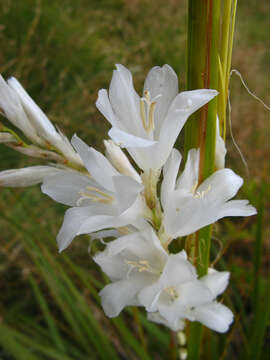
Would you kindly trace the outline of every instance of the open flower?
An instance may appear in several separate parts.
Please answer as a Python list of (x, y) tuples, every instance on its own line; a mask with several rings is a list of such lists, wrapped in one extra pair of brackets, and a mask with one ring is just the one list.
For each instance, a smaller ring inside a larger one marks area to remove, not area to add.
[(100, 293), (103, 308), (107, 316), (112, 317), (118, 316), (124, 307), (130, 305), (139, 305), (138, 298), (139, 293), (143, 288), (157, 282), (163, 270), (169, 256), (161, 245), (159, 240), (151, 227), (149, 225), (145, 230), (127, 235), (119, 238), (108, 243), (104, 251), (97, 254), (94, 258), (94, 260), (110, 278), (112, 283), (106, 286)]
[(188, 260), (184, 250), (176, 254), (167, 254), (153, 230), (149, 225), (145, 230), (124, 236), (110, 242), (106, 246), (105, 250), (95, 255), (94, 260), (110, 278), (112, 283), (106, 286), (100, 293), (103, 308), (107, 316), (114, 317), (118, 315), (125, 306), (132, 305), (144, 306), (148, 312), (153, 314), (149, 316), (154, 321), (165, 324), (176, 331), (183, 328), (185, 318), (193, 321), (197, 320), (217, 331), (223, 332), (227, 330), (233, 318), (231, 311), (223, 305), (216, 303), (215, 298), (224, 291), (228, 283), (229, 273), (211, 270), (208, 275), (198, 280), (194, 266)]
[(119, 227), (131, 224), (140, 228), (144, 222), (143, 218), (145, 206), (140, 194), (144, 186), (131, 177), (120, 174), (103, 155), (94, 149), (89, 147), (75, 135), (72, 139), (72, 144), (82, 159), (86, 168), (90, 172), (85, 174), (77, 172), (69, 173), (63, 173), (45, 179), (42, 186), (42, 191), (58, 202), (71, 206), (73, 207), (67, 210), (65, 215), (63, 224), (57, 237), (58, 246), (60, 251), (64, 250), (71, 242), (75, 236), (82, 234), (86, 234), (112, 227)]
[(148, 318), (152, 321), (163, 324), (175, 331), (183, 330), (184, 324), (184, 320), (197, 321), (218, 332), (226, 332), (233, 320), (233, 314), (227, 307), (220, 303), (216, 302), (216, 297), (224, 292), (228, 284), (229, 272), (219, 272), (210, 269), (209, 274), (197, 280), (195, 268), (187, 261), (185, 252), (183, 250), (180, 254), (170, 256), (171, 260), (167, 265), (162, 274), (158, 282), (146, 288), (140, 292), (139, 301), (146, 306), (146, 310), (150, 311)]
[(180, 236), (184, 236), (192, 233), (203, 227), (215, 222), (223, 217), (232, 216), (248, 216), (256, 214), (256, 209), (249, 204), (247, 200), (230, 200), (237, 192), (243, 183), (242, 178), (237, 175), (231, 170), (227, 168), (216, 171), (198, 186), (199, 158), (199, 150), (193, 149), (189, 151), (187, 161), (184, 170), (181, 175), (177, 178), (181, 157), (180, 153), (174, 148), (169, 158), (163, 169), (163, 180), (161, 188), (161, 202), (164, 210), (163, 225), (163, 229), (168, 239), (172, 239)]
[(100, 90), (96, 104), (101, 113), (105, 116), (112, 126), (109, 134), (112, 139), (123, 147), (126, 147), (130, 154), (139, 166), (145, 171), (150, 169), (157, 170), (161, 168), (166, 161), (181, 130), (189, 116), (217, 95), (217, 90), (203, 89), (178, 93), (178, 80), (176, 75), (172, 68), (168, 65), (161, 67), (157, 66), (151, 69), (145, 81), (143, 95), (140, 99), (133, 86), (132, 75), (123, 65), (118, 64), (114, 70), (108, 94), (106, 89)]

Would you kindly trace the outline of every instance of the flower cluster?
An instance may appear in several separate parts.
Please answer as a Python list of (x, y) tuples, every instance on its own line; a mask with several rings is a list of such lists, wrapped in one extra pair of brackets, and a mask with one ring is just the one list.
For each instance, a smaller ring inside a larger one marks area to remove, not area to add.
[(108, 134), (111, 139), (105, 141), (106, 156), (85, 144), (78, 136), (74, 135), (70, 143), (60, 131), (55, 129), (49, 120), (14, 78), (6, 82), (0, 77), (0, 105), (2, 114), (14, 125), (22, 131), (33, 144), (27, 145), (10, 129), (1, 127), (0, 141), (28, 155), (55, 160), (54, 164), (10, 170), (0, 172), (0, 186), (26, 186), (42, 182), (41, 190), (56, 201), (69, 206), (57, 238), (59, 251), (66, 249), (77, 235), (88, 234), (94, 239), (107, 239), (104, 250), (96, 254), (93, 259), (109, 277), (111, 281), (100, 293), (103, 308), (108, 317), (115, 317), (128, 305), (145, 307), (149, 320), (163, 324), (175, 331), (185, 328), (185, 320), (198, 321), (218, 332), (226, 332), (233, 319), (232, 312), (216, 299), (227, 288), (229, 272), (219, 272), (210, 268), (207, 275), (199, 278), (185, 250), (174, 253), (170, 253), (170, 245), (174, 239), (188, 235), (226, 216), (247, 216), (255, 214), (256, 210), (245, 200), (232, 200), (243, 183), (242, 179), (231, 170), (224, 167), (226, 150), (217, 125), (216, 172), (199, 184), (199, 149), (190, 149), (184, 168), (180, 172), (181, 154), (173, 145), (189, 116), (217, 96), (216, 90), (202, 89), (178, 93), (178, 82), (176, 74), (170, 66), (153, 67), (145, 80), (142, 98), (137, 94), (133, 86), (132, 75), (123, 65), (117, 65), (112, 78), (109, 90), (101, 89), (98, 94), (97, 107), (112, 126)]

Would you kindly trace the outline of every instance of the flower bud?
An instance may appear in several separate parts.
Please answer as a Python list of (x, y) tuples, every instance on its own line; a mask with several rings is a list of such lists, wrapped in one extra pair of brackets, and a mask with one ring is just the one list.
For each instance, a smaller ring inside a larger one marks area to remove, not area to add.
[(133, 178), (140, 183), (141, 183), (141, 179), (139, 175), (133, 167), (127, 157), (118, 145), (117, 145), (111, 140), (104, 140), (104, 142), (106, 149), (106, 155), (113, 165), (121, 174), (129, 176)]
[(52, 175), (55, 175), (63, 170), (50, 166), (31, 166), (33, 167), (28, 167), (17, 169), (13, 169), (7, 170), (0, 172), (0, 186), (7, 187), (25, 187), (37, 184), (43, 182), (44, 178)]

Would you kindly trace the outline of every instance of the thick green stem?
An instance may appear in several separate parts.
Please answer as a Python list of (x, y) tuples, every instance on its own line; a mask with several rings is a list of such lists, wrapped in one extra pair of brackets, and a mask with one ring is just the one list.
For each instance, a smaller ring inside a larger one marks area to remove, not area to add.
[[(218, 89), (218, 59), (220, 2), (219, 0), (189, 0), (188, 29), (187, 70), (187, 84), (188, 90), (203, 88)], [(214, 99), (189, 119), (185, 129), (185, 159), (189, 150), (194, 147), (200, 147), (199, 183), (213, 173), (215, 165), (216, 122), (217, 114), (217, 100)], [(211, 227), (207, 226), (196, 233), (194, 260), (199, 276), (206, 274), (208, 269), (211, 237)], [(190, 333), (188, 341), (188, 360), (197, 360), (200, 356), (200, 347), (202, 332), (201, 324), (196, 323), (192, 323), (190, 327)]]

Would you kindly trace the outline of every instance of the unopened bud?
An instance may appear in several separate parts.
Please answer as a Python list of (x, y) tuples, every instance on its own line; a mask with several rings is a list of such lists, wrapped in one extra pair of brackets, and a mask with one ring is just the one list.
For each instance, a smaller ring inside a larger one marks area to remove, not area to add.
[(33, 145), (25, 147), (21, 146), (11, 145), (11, 144), (8, 146), (15, 150), (28, 156), (42, 159), (49, 160), (53, 160), (59, 163), (65, 163), (65, 159), (60, 155), (52, 151), (44, 150), (38, 147)]
[(52, 175), (55, 175), (63, 170), (50, 166), (30, 166), (32, 167), (27, 167), (19, 169), (15, 169), (7, 170), (0, 172), (0, 186), (7, 187), (25, 187), (37, 184), (43, 182), (44, 178)]
[(111, 140), (104, 140), (104, 142), (106, 149), (106, 155), (109, 159), (115, 168), (122, 174), (134, 178), (137, 182), (141, 183), (141, 179), (139, 175), (133, 167), (127, 157), (118, 145), (117, 145)]

